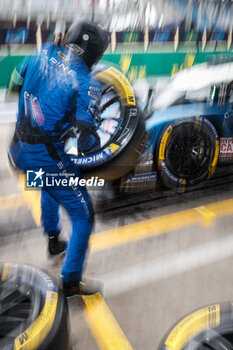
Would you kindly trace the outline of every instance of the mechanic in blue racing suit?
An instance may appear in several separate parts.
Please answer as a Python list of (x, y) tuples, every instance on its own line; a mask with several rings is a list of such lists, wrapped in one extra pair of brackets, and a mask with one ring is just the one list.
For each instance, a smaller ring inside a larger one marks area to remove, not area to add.
[[(91, 67), (101, 58), (109, 43), (109, 34), (97, 25), (85, 22), (80, 22), (72, 25), (68, 31), (65, 46), (51, 44), (43, 46), (40, 55), (27, 57), (21, 66), (13, 72), (9, 87), (10, 91), (20, 91), (18, 115), (15, 132), (9, 153), (9, 157), (13, 165), (25, 171), (32, 170), (42, 180), (42, 174), (52, 173), (65, 175), (67, 181), (73, 173), (79, 180), (82, 176), (78, 167), (74, 165), (64, 151), (64, 143), (60, 138), (69, 130), (78, 130), (78, 147), (81, 152), (92, 151), (100, 146), (99, 138), (94, 127), (94, 117), (101, 94), (100, 85), (90, 74)], [(51, 255), (61, 252), (65, 249), (65, 242), (59, 239), (59, 204), (63, 205), (67, 211), (72, 222), (72, 233), (62, 269), (62, 282), (65, 295), (70, 296), (77, 294), (88, 294), (95, 292), (82, 282), (82, 274), (83, 264), (93, 223), (93, 209), (91, 200), (84, 186), (76, 185), (60, 188), (45, 185), (42, 189), (42, 218), (44, 230), (50, 238), (48, 248)]]

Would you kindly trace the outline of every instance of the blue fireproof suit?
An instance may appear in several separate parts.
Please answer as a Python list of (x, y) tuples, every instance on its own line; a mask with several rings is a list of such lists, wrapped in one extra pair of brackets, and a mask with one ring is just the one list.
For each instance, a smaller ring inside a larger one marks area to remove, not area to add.
[[(29, 126), (30, 132), (34, 135), (41, 135), (52, 144), (52, 151), (42, 142), (33, 143), (24, 139), (18, 140), (12, 144), (9, 153), (11, 159), (15, 166), (25, 171), (30, 170), (37, 171), (41, 169), (46, 173), (60, 173), (73, 174), (81, 180), (82, 176), (79, 168), (73, 164), (64, 151), (64, 143), (58, 139), (67, 127), (75, 121), (84, 122), (85, 128), (91, 127), (94, 122), (93, 117), (99, 101), (101, 92), (99, 84), (91, 75), (89, 69), (83, 60), (64, 47), (49, 44), (43, 47), (39, 55), (27, 57), (21, 65), (14, 72), (11, 79), (11, 84), (20, 87), (19, 106), (16, 128)], [(45, 185), (42, 189), (42, 220), (45, 232), (49, 235), (59, 231), (58, 223), (59, 219), (59, 204), (63, 205), (67, 211), (72, 222), (72, 233), (67, 250), (67, 255), (62, 270), (63, 279), (67, 282), (71, 280), (81, 279), (83, 264), (93, 223), (93, 209), (91, 201), (85, 187), (79, 185), (60, 188)], [(91, 133), (87, 135), (82, 141), (80, 148), (84, 150), (90, 149), (95, 143), (95, 138)]]

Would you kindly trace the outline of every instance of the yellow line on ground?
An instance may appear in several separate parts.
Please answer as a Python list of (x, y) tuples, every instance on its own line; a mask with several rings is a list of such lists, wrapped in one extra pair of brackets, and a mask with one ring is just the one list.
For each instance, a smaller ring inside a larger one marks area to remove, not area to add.
[(91, 236), (90, 242), (91, 252), (99, 251), (138, 240), (168, 232), (172, 230), (186, 227), (196, 223), (200, 215), (197, 211), (192, 209), (185, 211), (167, 215), (143, 221), (120, 227), (99, 233)]
[(197, 210), (204, 218), (208, 219), (211, 218), (213, 218), (217, 215), (211, 211), (206, 207), (205, 206), (201, 206), (193, 209)]
[(228, 215), (233, 214), (233, 199), (229, 199), (223, 201), (217, 202), (203, 206), (178, 212), (163, 216), (147, 220), (131, 224), (106, 231), (91, 236), (90, 241), (90, 247), (92, 252), (95, 252), (107, 249), (134, 241), (144, 239), (148, 237), (163, 234), (173, 230), (184, 228), (191, 225), (198, 224), (205, 226), (214, 223), (215, 218)]
[(25, 204), (24, 197), (22, 193), (15, 193), (17, 194), (13, 194), (0, 197), (0, 211), (12, 209), (26, 205)]
[(203, 218), (202, 222), (203, 226), (209, 227), (207, 226), (213, 226), (215, 222), (216, 214), (207, 208), (208, 207), (203, 206), (199, 206), (201, 207), (194, 208), (202, 217)]
[(82, 296), (85, 306), (84, 315), (87, 322), (98, 345), (99, 349), (104, 350), (133, 350), (133, 349), (119, 325), (112, 314), (108, 306), (102, 297), (100, 293), (88, 296)]
[(40, 191), (36, 190), (25, 190), (26, 181), (26, 177), (25, 174), (19, 174), (18, 177), (18, 187), (21, 189), (25, 202), (30, 210), (33, 218), (37, 226), (41, 226), (41, 206), (40, 202), (41, 195)]

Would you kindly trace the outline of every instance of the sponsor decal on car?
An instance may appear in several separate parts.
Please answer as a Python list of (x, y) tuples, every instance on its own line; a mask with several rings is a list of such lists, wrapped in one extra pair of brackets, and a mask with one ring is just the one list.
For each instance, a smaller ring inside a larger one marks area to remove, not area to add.
[(150, 192), (150, 193), (154, 192), (156, 187), (157, 181), (157, 172), (146, 172), (132, 175), (128, 175), (121, 185), (122, 186), (121, 191), (125, 193), (135, 193), (144, 191), (145, 192)]
[(224, 154), (233, 154), (233, 138), (220, 138), (220, 153), (222, 154), (226, 153)]
[(223, 137), (225, 138), (220, 138), (220, 147), (219, 158), (219, 162), (222, 164), (232, 162), (233, 158), (233, 138), (229, 138)]
[(140, 182), (149, 181), (153, 181), (157, 180), (157, 173), (155, 172), (151, 172), (153, 173), (141, 174), (137, 174), (128, 179), (126, 182)]

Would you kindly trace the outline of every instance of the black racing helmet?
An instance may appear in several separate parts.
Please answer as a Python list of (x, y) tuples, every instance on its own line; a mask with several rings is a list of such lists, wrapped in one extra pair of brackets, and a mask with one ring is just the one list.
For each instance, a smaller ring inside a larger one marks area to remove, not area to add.
[(101, 28), (100, 26), (93, 23), (83, 21), (79, 21), (72, 24), (69, 29), (67, 33), (67, 37), (66, 46), (70, 48), (74, 53), (81, 57), (85, 61), (89, 68), (94, 64), (100, 60), (108, 45), (110, 40), (110, 36), (109, 32)]

